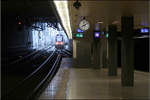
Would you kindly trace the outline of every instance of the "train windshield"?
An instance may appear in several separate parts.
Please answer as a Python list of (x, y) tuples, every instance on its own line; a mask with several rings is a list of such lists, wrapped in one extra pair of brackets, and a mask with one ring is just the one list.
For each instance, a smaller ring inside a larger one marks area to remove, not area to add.
[(56, 41), (59, 42), (63, 41), (63, 36), (61, 35), (57, 35), (56, 37)]

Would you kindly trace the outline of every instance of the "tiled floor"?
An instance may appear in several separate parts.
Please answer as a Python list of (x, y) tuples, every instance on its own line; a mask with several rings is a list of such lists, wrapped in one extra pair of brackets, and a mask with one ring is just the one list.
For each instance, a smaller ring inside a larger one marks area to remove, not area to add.
[(148, 99), (149, 91), (149, 73), (147, 73), (135, 71), (135, 82), (134, 87), (123, 87), (121, 86), (120, 69), (118, 69), (118, 75), (115, 77), (109, 77), (107, 74), (107, 69), (101, 69), (101, 70), (89, 68), (74, 68), (68, 67), (72, 64), (71, 63), (69, 59), (63, 59), (60, 70), (59, 71), (51, 83), (45, 91), (40, 97), (39, 100), (58, 99), (115, 99), (113, 100), (120, 99), (130, 99), (128, 100), (136, 99), (145, 100), (143, 99)]
[(149, 91), (149, 81), (148, 72), (147, 74), (145, 73), (135, 72), (135, 83), (134, 87), (122, 87), (121, 84), (120, 71), (118, 68), (118, 76), (114, 77), (109, 77), (107, 74), (107, 69), (96, 70), (92, 69), (77, 69), (73, 68), (71, 69), (70, 70), (70, 75), (68, 89), (67, 99), (130, 99), (128, 100), (135, 99), (148, 99)]

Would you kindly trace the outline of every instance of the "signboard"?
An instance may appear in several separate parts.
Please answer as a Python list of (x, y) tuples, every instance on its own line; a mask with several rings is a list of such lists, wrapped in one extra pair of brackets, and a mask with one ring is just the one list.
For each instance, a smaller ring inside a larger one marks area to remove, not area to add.
[(77, 28), (77, 32), (80, 33), (85, 32), (83, 31), (79, 28)]
[(79, 38), (83, 38), (84, 37), (83, 33), (76, 33), (75, 37)]
[(100, 38), (100, 32), (94, 32), (94, 38)]
[(141, 33), (148, 33), (149, 31), (149, 29), (147, 28), (142, 28), (141, 31)]

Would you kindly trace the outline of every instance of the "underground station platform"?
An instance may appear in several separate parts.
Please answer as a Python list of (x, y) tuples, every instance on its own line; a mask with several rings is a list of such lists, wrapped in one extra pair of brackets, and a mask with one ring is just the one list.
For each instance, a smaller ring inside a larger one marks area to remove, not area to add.
[(138, 99), (143, 100), (148, 100), (149, 98), (149, 73), (139, 71), (135, 71), (134, 73), (135, 81), (134, 87), (122, 87), (121, 84), (121, 69), (119, 68), (117, 69), (118, 75), (116, 76), (111, 76), (109, 77), (107, 73), (108, 73), (108, 69), (106, 68), (99, 69), (85, 68), (73, 68), (71, 65), (72, 62), (70, 58), (64, 58), (61, 63), (60, 68), (55, 76), (51, 82), (44, 90), (41, 95), (40, 94), (37, 100), (41, 100), (58, 99), (87, 99), (106, 100), (134, 100)]
[(101, 100), (150, 100), (150, 88), (149, 53), (149, 41), (150, 17), (149, 19), (150, 4), (150, 0), (12, 0), (2, 0), (1, 5), (1, 73), (1, 91), (0, 100), (56, 100), (65, 99), (72, 100), (76, 99)]

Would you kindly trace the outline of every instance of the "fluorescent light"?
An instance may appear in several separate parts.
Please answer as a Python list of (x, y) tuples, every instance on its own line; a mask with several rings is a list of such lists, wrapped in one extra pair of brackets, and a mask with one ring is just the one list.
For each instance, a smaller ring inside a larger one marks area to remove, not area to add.
[(104, 22), (99, 21), (101, 22), (97, 22), (101, 24)]
[(118, 24), (120, 22), (118, 21), (113, 21), (112, 24)]
[(138, 36), (134, 37), (134, 39), (141, 38), (149, 38), (149, 35), (144, 35), (142, 36)]
[(69, 38), (70, 39), (72, 39), (72, 32), (70, 24), (70, 18), (68, 6), (68, 1), (66, 0), (61, 1), (55, 0), (54, 1), (54, 5), (55, 3), (56, 8), (61, 19), (63, 25), (66, 31)]

